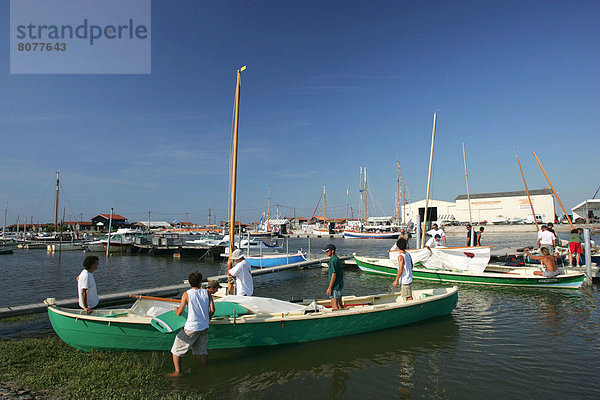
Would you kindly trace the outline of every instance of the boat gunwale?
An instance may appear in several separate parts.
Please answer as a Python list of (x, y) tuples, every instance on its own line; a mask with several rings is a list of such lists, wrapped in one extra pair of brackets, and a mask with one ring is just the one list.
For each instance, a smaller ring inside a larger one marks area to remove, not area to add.
[[(318, 312), (306, 313), (302, 310), (298, 311), (290, 311), (282, 313), (264, 313), (248, 314), (235, 317), (219, 317), (211, 319), (210, 324), (254, 323), (310, 320), (314, 319), (333, 318), (380, 312), (412, 307), (445, 299), (458, 294), (458, 285), (445, 288), (425, 289), (413, 291), (413, 295), (430, 292), (433, 294), (420, 299), (401, 302), (394, 302), (347, 307), (341, 310), (324, 309)], [(79, 312), (84, 310), (62, 308), (56, 305), (49, 305), (47, 310), (66, 317), (99, 322), (137, 324), (149, 325), (153, 317), (143, 316), (132, 317), (126, 316), (116, 318), (108, 316), (97, 316), (85, 314), (75, 314), (75, 311)], [(358, 301), (362, 298), (389, 297), (400, 297), (400, 292), (355, 297), (357, 296), (352, 296), (351, 300)], [(130, 309), (114, 309), (114, 311), (126, 312)], [(435, 290), (443, 290), (445, 293), (434, 294)]]
[[(546, 277), (538, 275), (531, 275), (513, 274), (502, 272), (485, 272), (481, 273), (456, 271), (444, 269), (439, 269), (427, 268), (419, 266), (413, 266), (413, 271), (436, 273), (441, 273), (453, 275), (481, 277), (516, 279), (532, 279), (536, 280), (558, 278), (573, 278), (582, 276), (585, 277), (584, 272), (569, 272), (565, 274), (562, 274), (551, 277)], [(369, 260), (369, 258), (356, 256), (355, 259), (360, 259)], [(382, 260), (389, 261), (388, 259), (382, 258), (372, 259), (370, 260)], [(375, 264), (374, 262), (371, 262), (360, 260), (362, 263)], [(393, 268), (384, 265), (382, 266), (386, 268)]]

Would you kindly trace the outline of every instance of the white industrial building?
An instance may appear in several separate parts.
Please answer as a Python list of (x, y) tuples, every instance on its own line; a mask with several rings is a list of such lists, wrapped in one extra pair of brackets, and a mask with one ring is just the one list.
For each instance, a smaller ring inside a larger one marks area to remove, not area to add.
[[(473, 222), (490, 221), (500, 217), (508, 219), (516, 218), (533, 219), (526, 191), (510, 191), (508, 192), (470, 194), (471, 218)], [(429, 200), (428, 208), (434, 208), (437, 215), (437, 220), (442, 221), (455, 220), (459, 222), (466, 222), (470, 221), (469, 212), (469, 203), (468, 198), (466, 194), (457, 196), (454, 202), (435, 200)], [(530, 190), (531, 201), (536, 214), (545, 222), (554, 220), (555, 216), (554, 198), (550, 189), (540, 189), (538, 190)], [(405, 222), (411, 221), (416, 223), (419, 210), (425, 208), (425, 199), (405, 205), (403, 212)]]

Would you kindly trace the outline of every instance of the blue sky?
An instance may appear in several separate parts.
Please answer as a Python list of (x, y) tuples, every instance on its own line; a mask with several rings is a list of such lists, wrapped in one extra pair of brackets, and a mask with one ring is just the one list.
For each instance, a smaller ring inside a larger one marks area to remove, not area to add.
[(9, 223), (15, 222), (17, 213), (41, 222), (53, 220), (53, 189), (55, 172), (60, 169), (66, 215), (83, 215), (85, 219), (111, 209), (133, 221), (145, 219), (150, 209), (155, 220), (185, 220), (206, 223), (209, 207), (219, 220), (227, 218), (228, 166), (236, 69), (245, 64), (240, 112), (238, 214), (244, 222), (257, 221), (267, 205), (267, 187), (271, 185), (272, 211), (278, 203), (282, 214), (311, 217), (324, 184), (327, 188), (327, 216), (345, 217), (346, 190), (349, 186), (351, 207), (358, 209), (359, 166), (367, 166), (374, 204), (368, 205), (374, 214), (393, 214), (398, 159), (412, 200), (425, 198), (433, 113), (438, 110), (432, 198), (449, 201), (466, 192), (461, 143), (465, 141), (471, 193), (523, 190), (514, 150), (518, 151), (530, 190), (548, 186), (530, 151), (534, 148), (567, 209), (592, 196), (598, 186), (599, 66), (600, 3), (596, 1), (561, 2), (403, 1), (152, 1), (152, 73), (148, 75), (9, 75), (9, 1), (0, 1), (2, 63), (0, 67), (0, 156), (3, 168), (0, 202), (9, 204)]

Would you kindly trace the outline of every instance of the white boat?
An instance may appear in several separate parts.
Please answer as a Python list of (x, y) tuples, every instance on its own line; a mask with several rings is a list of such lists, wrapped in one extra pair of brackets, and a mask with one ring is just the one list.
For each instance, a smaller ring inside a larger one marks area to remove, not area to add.
[(508, 219), (507, 222), (511, 224), (520, 224), (524, 222), (524, 219), (520, 217), (512, 217)]
[[(275, 242), (274, 244), (268, 244), (258, 239), (242, 239), (240, 242), (236, 241), (235, 246), (243, 251), (244, 254), (254, 255), (258, 255), (267, 253), (269, 254), (282, 251), (283, 247), (279, 244)], [(229, 242), (228, 237), (225, 238), (228, 240), (224, 240), (225, 248), (225, 252), (220, 256), (225, 257), (229, 257), (229, 248), (227, 245)]]
[(343, 238), (366, 239), (398, 239), (400, 232), (394, 231), (387, 232), (365, 231), (364, 232), (348, 230), (343, 230)]
[[(144, 233), (138, 229), (123, 228), (119, 228), (115, 233), (111, 233), (110, 238), (110, 252), (119, 252), (127, 250), (132, 247), (135, 242), (135, 238)], [(98, 240), (87, 243), (85, 246), (90, 252), (105, 252), (108, 245), (108, 235), (106, 235)]]
[(508, 219), (503, 216), (499, 215), (498, 216), (488, 221), (488, 223), (493, 224), (506, 224), (508, 223)]
[(47, 244), (46, 247), (47, 252), (51, 252), (68, 251), (83, 251), (85, 246), (81, 243), (73, 243), (69, 242), (67, 243), (59, 243)]

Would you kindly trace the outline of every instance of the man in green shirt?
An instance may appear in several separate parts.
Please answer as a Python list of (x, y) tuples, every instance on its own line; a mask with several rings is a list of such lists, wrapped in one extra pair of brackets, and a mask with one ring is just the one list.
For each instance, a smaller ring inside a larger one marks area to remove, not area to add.
[(343, 272), (341, 260), (335, 255), (336, 247), (332, 244), (328, 244), (323, 250), (330, 259), (329, 264), (329, 271), (328, 273), (329, 285), (326, 293), (331, 300), (331, 305), (333, 310), (338, 310), (343, 308), (342, 301), (343, 277)]

